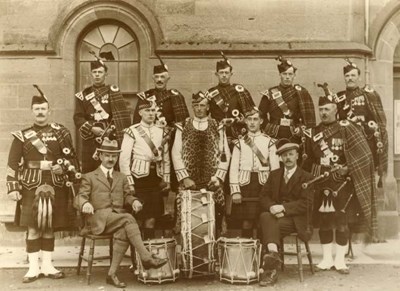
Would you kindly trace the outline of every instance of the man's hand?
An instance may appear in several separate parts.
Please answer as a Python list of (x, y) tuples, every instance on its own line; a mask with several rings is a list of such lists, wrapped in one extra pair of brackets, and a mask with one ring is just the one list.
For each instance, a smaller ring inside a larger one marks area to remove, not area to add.
[(348, 167), (346, 166), (344, 166), (342, 167), (337, 170), (338, 174), (343, 175), (341, 176), (346, 176), (348, 173)]
[(241, 204), (242, 200), (242, 195), (239, 193), (234, 193), (232, 196), (232, 202), (235, 204)]
[(56, 164), (51, 166), (51, 170), (54, 174), (59, 175), (63, 174), (63, 170), (61, 166), (62, 165)]
[(284, 212), (285, 210), (283, 206), (284, 205), (282, 205), (276, 204), (278, 205), (274, 205), (270, 207), (270, 213), (274, 215), (275, 215), (281, 212)]
[(101, 136), (104, 132), (104, 131), (101, 127), (97, 127), (95, 126), (91, 128), (92, 133), (96, 136)]
[(169, 192), (169, 191), (171, 188), (170, 183), (164, 183), (166, 182), (162, 183), (161, 193), (162, 192)]
[(222, 182), (220, 179), (214, 176), (212, 176), (210, 181), (209, 182), (207, 186), (208, 186), (208, 187), (211, 191), (215, 191), (221, 186)]
[(129, 188), (130, 194), (134, 196), (135, 194), (135, 189), (134, 185), (129, 185)]
[(142, 210), (143, 206), (141, 202), (138, 200), (134, 200), (134, 202), (132, 204), (132, 208), (135, 213), (136, 213)]
[(192, 179), (188, 178), (184, 178), (183, 181), (183, 185), (185, 189), (190, 189), (194, 190), (196, 186), (195, 182)]
[(18, 201), (22, 199), (22, 196), (19, 191), (13, 191), (7, 194), (10, 199), (14, 201)]
[(90, 202), (86, 202), (83, 206), (82, 209), (82, 213), (89, 214), (94, 214), (94, 208)]
[(285, 217), (284, 216), (284, 212), (278, 212), (280, 213), (276, 213), (275, 216), (277, 218)]

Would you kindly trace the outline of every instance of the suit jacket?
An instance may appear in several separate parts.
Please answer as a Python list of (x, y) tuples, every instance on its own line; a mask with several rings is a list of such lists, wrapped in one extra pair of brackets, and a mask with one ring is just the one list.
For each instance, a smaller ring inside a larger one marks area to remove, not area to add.
[(130, 194), (130, 190), (128, 181), (125, 175), (114, 170), (113, 173), (113, 182), (111, 187), (106, 177), (100, 168), (100, 167), (93, 171), (83, 175), (78, 195), (75, 198), (75, 205), (78, 210), (81, 211), (83, 206), (86, 202), (90, 202), (94, 208), (94, 214), (89, 216), (87, 220), (92, 233), (96, 235), (101, 234), (105, 228), (108, 215), (113, 212), (118, 213), (127, 213), (123, 206), (127, 205), (131, 205), (137, 198)]
[(269, 212), (270, 207), (273, 205), (279, 204), (283, 205), (285, 209), (284, 216), (293, 218), (298, 235), (302, 240), (307, 241), (311, 238), (312, 231), (307, 230), (307, 225), (310, 230), (312, 229), (311, 222), (314, 190), (311, 186), (306, 189), (302, 189), (302, 184), (312, 179), (312, 175), (299, 167), (297, 168), (289, 180), (287, 186), (289, 190), (288, 192), (298, 199), (297, 200), (286, 202), (282, 202), (281, 199), (280, 187), (284, 172), (284, 167), (271, 172), (266, 183), (263, 187), (260, 193), (261, 211), (264, 212)]

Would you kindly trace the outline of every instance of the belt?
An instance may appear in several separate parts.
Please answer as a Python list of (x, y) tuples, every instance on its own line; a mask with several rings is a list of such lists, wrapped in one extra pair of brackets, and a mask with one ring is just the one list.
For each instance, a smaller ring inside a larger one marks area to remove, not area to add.
[(141, 160), (146, 161), (151, 163), (155, 163), (161, 161), (162, 159), (161, 155), (160, 157), (151, 157), (146, 155), (142, 155), (134, 154), (133, 157), (133, 159)]
[(25, 167), (31, 169), (52, 170), (51, 169), (52, 164), (53, 166), (53, 161), (44, 160), (40, 161), (26, 161), (25, 163)]

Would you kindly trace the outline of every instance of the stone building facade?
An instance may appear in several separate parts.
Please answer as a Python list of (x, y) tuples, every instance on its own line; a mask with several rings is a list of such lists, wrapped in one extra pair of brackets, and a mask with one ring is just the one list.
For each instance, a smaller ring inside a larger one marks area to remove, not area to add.
[[(88, 84), (88, 63), (91, 59), (87, 52), (90, 48), (97, 52), (112, 51), (116, 60), (109, 63), (110, 69), (109, 81), (118, 85), (131, 106), (136, 106), (132, 94), (152, 87), (152, 66), (158, 62), (155, 53), (161, 55), (169, 67), (171, 79), (168, 87), (179, 89), (185, 96), (189, 105), (192, 93), (209, 88), (217, 82), (214, 75), (215, 63), (220, 57), (219, 51), (223, 50), (230, 59), (234, 68), (233, 81), (247, 87), (258, 105), (261, 96), (259, 92), (279, 82), (275, 58), (279, 53), (290, 59), (298, 68), (297, 81), (309, 90), (315, 102), (322, 93), (316, 83), (327, 82), (335, 92), (344, 89), (342, 70), (345, 57), (351, 57), (363, 71), (363, 79), (381, 94), (388, 121), (389, 143), (389, 168), (385, 191), (380, 196), (382, 215), (398, 216), (400, 165), (400, 104), (395, 119), (395, 106), (400, 100), (400, 1), (396, 0), (203, 0), (34, 0), (2, 0), (0, 6), (0, 168), (0, 221), (7, 221), (14, 210), (14, 203), (7, 200), (5, 182), (7, 157), (12, 138), (9, 132), (29, 126), (32, 120), (29, 112), (31, 96), (36, 93), (31, 84), (38, 84), (49, 98), (52, 109), (52, 119), (67, 126), (72, 132), (76, 132), (72, 118), (75, 99), (73, 94)], [(397, 223), (387, 231), (398, 234)]]

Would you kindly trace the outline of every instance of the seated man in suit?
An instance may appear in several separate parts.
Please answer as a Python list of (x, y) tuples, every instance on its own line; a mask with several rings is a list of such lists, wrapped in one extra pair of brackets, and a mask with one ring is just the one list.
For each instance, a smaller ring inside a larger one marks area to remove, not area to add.
[(287, 139), (282, 139), (277, 142), (277, 149), (276, 153), (281, 157), (284, 167), (271, 172), (266, 183), (260, 193), (261, 213), (259, 222), (262, 233), (262, 243), (265, 248), (266, 253), (263, 258), (263, 272), (260, 279), (260, 286), (266, 286), (274, 284), (277, 280), (278, 275), (277, 270), (281, 262), (278, 252), (278, 247), (280, 243), (280, 239), (294, 232), (298, 233), (300, 239), (307, 242), (312, 236), (311, 221), (313, 192), (311, 188), (303, 189), (302, 184), (312, 179), (312, 175), (297, 166), (299, 144), (292, 143)]
[(97, 154), (102, 164), (95, 170), (86, 174), (82, 178), (82, 182), (79, 190), (79, 194), (75, 197), (75, 203), (81, 212), (88, 215), (87, 226), (90, 232), (96, 235), (105, 234), (114, 234), (113, 257), (106, 281), (107, 283), (119, 288), (125, 288), (126, 284), (120, 281), (116, 275), (117, 270), (129, 245), (129, 243), (135, 247), (141, 258), (144, 268), (158, 268), (165, 264), (168, 260), (157, 258), (151, 255), (144, 246), (138, 226), (135, 218), (124, 209), (124, 206), (131, 205), (135, 212), (140, 211), (143, 207), (141, 202), (131, 194), (131, 190), (129, 184), (125, 175), (112, 169), (118, 160), (120, 151), (116, 140), (111, 140), (105, 138), (100, 148), (97, 148)]

